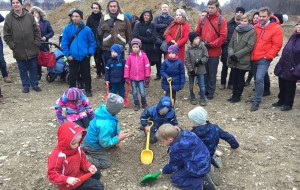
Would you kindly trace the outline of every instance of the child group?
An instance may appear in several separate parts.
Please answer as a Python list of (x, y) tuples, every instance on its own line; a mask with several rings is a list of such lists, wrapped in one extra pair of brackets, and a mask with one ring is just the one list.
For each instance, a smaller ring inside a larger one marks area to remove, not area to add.
[[(58, 130), (58, 143), (48, 158), (48, 179), (60, 189), (96, 189), (100, 190), (104, 189), (104, 185), (100, 180), (100, 169), (104, 169), (109, 168), (112, 164), (105, 149), (117, 146), (123, 140), (130, 135), (119, 128), (117, 115), (124, 107), (124, 99), (120, 96), (113, 93), (109, 93), (105, 104), (103, 104), (94, 112), (88, 99), (84, 93), (78, 88), (69, 88), (56, 102), (55, 109), (58, 120), (61, 124)], [(164, 174), (171, 174), (171, 184), (180, 189), (198, 190), (201, 189), (216, 189), (214, 182), (210, 176), (214, 175), (212, 167), (221, 168), (221, 161), (214, 155), (220, 139), (227, 141), (230, 145), (232, 149), (239, 149), (239, 144), (231, 134), (222, 130), (218, 125), (213, 124), (208, 121), (208, 115), (205, 109), (199, 106), (191, 110), (188, 114), (192, 128), (191, 132), (180, 128), (172, 102), (169, 96), (163, 96), (157, 104), (144, 110), (140, 116), (141, 128), (146, 134), (149, 130), (148, 123), (149, 119), (154, 122), (150, 130), (150, 143), (160, 142), (164, 145), (169, 147), (170, 161), (160, 170)], [(81, 182), (80, 177), (87, 173), (91, 173), (93, 177)], [(63, 108), (65, 108), (65, 117), (62, 113)]]

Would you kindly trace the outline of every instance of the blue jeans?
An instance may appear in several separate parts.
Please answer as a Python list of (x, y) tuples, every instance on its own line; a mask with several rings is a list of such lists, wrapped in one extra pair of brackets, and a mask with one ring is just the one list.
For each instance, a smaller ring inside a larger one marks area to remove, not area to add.
[(195, 78), (196, 77), (198, 81), (198, 85), (200, 90), (200, 100), (205, 100), (205, 87), (204, 76), (203, 74), (201, 75), (196, 75), (195, 77), (193, 76), (189, 76), (189, 87), (191, 100), (195, 99), (195, 95), (193, 91), (193, 87)]
[(111, 93), (118, 94), (123, 98), (125, 98), (125, 83), (111, 83), (110, 85), (111, 89)]
[(1, 37), (0, 38), (0, 67), (3, 78), (8, 76), (7, 68), (5, 59), (4, 58), (3, 47), (3, 43)]
[(206, 92), (208, 95), (208, 97), (213, 97), (216, 89), (216, 79), (218, 68), (219, 61), (219, 57), (209, 57), (208, 61), (206, 65), (206, 71), (205, 78)]
[(131, 81), (132, 91), (134, 101), (139, 101), (138, 96), (138, 89), (139, 91), (139, 92), (142, 98), (146, 97), (145, 91), (144, 82), (143, 80), (137, 81), (133, 80)]
[[(23, 88), (29, 88), (31, 84), (31, 87), (36, 87), (38, 86), (37, 71), (37, 58), (31, 58), (33, 59), (25, 60), (16, 60), (18, 65), (20, 77), (21, 77), (22, 84)], [(28, 74), (29, 72), (29, 76)]]
[(252, 71), (255, 81), (255, 90), (254, 97), (252, 100), (253, 103), (260, 103), (263, 95), (264, 89), (264, 79), (270, 65), (270, 63), (271, 61), (264, 58), (257, 61), (253, 62), (252, 63)]

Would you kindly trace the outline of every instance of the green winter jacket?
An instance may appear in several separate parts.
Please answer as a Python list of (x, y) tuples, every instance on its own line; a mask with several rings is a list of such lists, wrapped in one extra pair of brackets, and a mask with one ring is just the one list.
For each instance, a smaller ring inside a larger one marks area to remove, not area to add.
[[(185, 52), (185, 56), (184, 61), (188, 74), (189, 75), (190, 75), (189, 72), (194, 71), (197, 75), (204, 74), (206, 73), (205, 64), (207, 63), (208, 59), (208, 51), (203, 42), (200, 42), (199, 46), (193, 46), (190, 44), (188, 44)], [(201, 59), (202, 63), (199, 67), (195, 67), (195, 62)]]
[(23, 9), (21, 15), (19, 16), (15, 13), (13, 8), (6, 17), (3, 30), (4, 36), (4, 40), (13, 52), (13, 57), (18, 60), (25, 60), (34, 58), (39, 56), (39, 47), (41, 43), (40, 31), (33, 16), (29, 13)]
[[(251, 54), (252, 51), (256, 41), (256, 33), (254, 29), (252, 28), (251, 30), (243, 32), (238, 32), (236, 29), (234, 32), (231, 41), (229, 42), (228, 49), (228, 59), (227, 63), (228, 67), (232, 68), (236, 68), (242, 70), (250, 70), (251, 68), (250, 60)], [(236, 55), (238, 59), (238, 62), (235, 62), (230, 59), (230, 55), (231, 57), (232, 55)]]

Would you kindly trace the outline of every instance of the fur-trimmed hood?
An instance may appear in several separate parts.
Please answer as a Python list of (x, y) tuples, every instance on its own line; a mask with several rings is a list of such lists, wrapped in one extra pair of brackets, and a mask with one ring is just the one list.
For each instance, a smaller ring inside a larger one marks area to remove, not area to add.
[(34, 11), (37, 11), (40, 15), (40, 19), (46, 19), (46, 13), (40, 8), (36, 6), (34, 6), (30, 9), (29, 13), (33, 14)]

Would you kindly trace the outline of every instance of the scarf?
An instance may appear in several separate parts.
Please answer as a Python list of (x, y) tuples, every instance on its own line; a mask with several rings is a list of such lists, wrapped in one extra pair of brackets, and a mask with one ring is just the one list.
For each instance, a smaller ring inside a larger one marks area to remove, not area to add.
[(173, 36), (173, 40), (177, 41), (176, 42), (180, 39), (182, 38), (182, 33), (183, 33), (182, 29), (182, 25), (185, 24), (186, 21), (184, 20), (179, 21), (175, 19), (168, 27), (164, 33), (164, 37), (166, 37), (168, 35), (173, 35), (171, 34), (173, 27), (177, 26), (177, 30), (176, 30), (174, 35)]
[(245, 32), (247, 32), (254, 28), (252, 24), (245, 25), (239, 24), (235, 29), (236, 31), (240, 33)]
[(102, 13), (100, 12), (96, 14), (92, 13), (92, 17), (96, 20), (100, 20), (102, 16)]
[(110, 18), (107, 22), (110, 27), (113, 27), (114, 23), (116, 20), (119, 13), (114, 14), (110, 13), (109, 12)]

